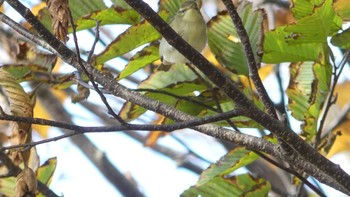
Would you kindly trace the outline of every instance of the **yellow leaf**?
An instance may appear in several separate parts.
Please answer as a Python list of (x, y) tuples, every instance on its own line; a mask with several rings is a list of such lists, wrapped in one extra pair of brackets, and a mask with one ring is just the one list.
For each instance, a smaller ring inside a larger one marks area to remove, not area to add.
[(68, 97), (66, 93), (63, 91), (52, 89), (51, 91), (56, 97), (59, 101), (64, 102), (67, 98)]
[(336, 86), (335, 91), (336, 92), (338, 96), (337, 95), (337, 100), (336, 104), (341, 108), (345, 106), (345, 105), (349, 103), (350, 99), (350, 91), (349, 93), (350, 86), (350, 82), (348, 81), (346, 82), (345, 82)]
[(208, 61), (217, 67), (219, 67), (220, 64), (219, 63), (215, 57), (215, 56), (212, 52), (209, 47), (206, 47), (202, 53), (203, 53), (203, 57), (204, 55)]
[[(272, 73), (274, 69), (274, 65), (272, 64), (267, 64), (259, 69), (259, 75), (262, 81), (267, 78), (267, 76), (271, 74)], [(253, 90), (255, 90), (255, 87), (253, 83), (251, 83), (251, 82), (247, 76), (243, 75), (239, 75), (240, 79), (241, 82), (243, 86), (249, 88), (247, 87), (252, 87)]]
[(33, 14), (37, 16), (40, 10), (46, 7), (46, 3), (44, 2), (42, 2), (32, 7), (32, 10), (31, 10)]
[[(144, 146), (150, 146), (150, 147), (154, 146), (159, 138), (164, 136), (168, 134), (167, 132), (159, 131), (150, 131), (148, 135), (146, 141), (144, 142)], [(164, 124), (164, 123), (166, 119), (164, 116), (159, 115), (156, 117), (158, 118), (153, 121), (152, 120), (152, 124)]]
[[(34, 110), (35, 117), (39, 118), (50, 119), (52, 118), (45, 108), (40, 100), (41, 99), (37, 99), (36, 104)], [(33, 127), (33, 128), (41, 137), (46, 138), (48, 137), (48, 133), (47, 132), (49, 128), (48, 126), (38, 125), (34, 124)]]
[(263, 66), (259, 69), (258, 73), (259, 71), (259, 75), (262, 81), (268, 77), (266, 76), (269, 76), (274, 70), (275, 65), (273, 64), (268, 64)]
[(337, 136), (332, 147), (328, 153), (327, 156), (329, 158), (334, 155), (341, 152), (350, 150), (350, 120), (348, 120), (335, 129), (335, 131), (341, 131), (341, 136)]
[(62, 64), (63, 64), (63, 63), (62, 59), (58, 58), (57, 59), (56, 63), (52, 71), (53, 72), (59, 72), (60, 69)]
[(349, 21), (350, 19), (350, 0), (335, 0), (333, 4), (334, 11), (344, 20)]
[[(39, 118), (48, 119), (52, 119), (52, 117), (48, 111), (44, 107), (40, 99), (37, 99), (36, 104), (34, 110), (35, 117)], [(49, 127), (48, 126), (38, 125), (33, 125), (33, 127), (41, 137), (46, 138), (48, 137), (48, 131)], [(63, 91), (53, 89), (51, 90), (50, 90), (56, 97), (59, 101), (64, 102), (67, 98), (67, 94)]]

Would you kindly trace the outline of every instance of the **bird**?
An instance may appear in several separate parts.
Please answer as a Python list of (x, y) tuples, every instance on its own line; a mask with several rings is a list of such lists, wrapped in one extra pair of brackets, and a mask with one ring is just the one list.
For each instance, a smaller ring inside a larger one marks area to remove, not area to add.
[[(179, 9), (175, 15), (170, 21), (169, 25), (188, 43), (195, 49), (200, 52), (204, 49), (207, 41), (207, 30), (206, 23), (200, 11), (201, 5), (201, 0), (185, 0), (181, 5)], [(190, 63), (190, 61), (186, 58), (172, 46), (163, 38), (160, 40), (159, 53), (161, 57), (162, 63), (158, 68), (158, 70), (168, 71), (173, 64), (182, 63)]]

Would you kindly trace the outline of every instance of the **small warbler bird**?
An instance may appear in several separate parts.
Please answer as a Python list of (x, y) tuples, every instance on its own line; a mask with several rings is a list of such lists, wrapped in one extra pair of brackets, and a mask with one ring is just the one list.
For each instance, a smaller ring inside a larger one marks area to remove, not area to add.
[[(207, 31), (206, 24), (200, 11), (201, 5), (201, 0), (187, 0), (181, 4), (180, 9), (172, 19), (169, 24), (179, 35), (195, 49), (200, 52), (204, 49), (207, 41)], [(159, 52), (163, 63), (159, 66), (158, 70), (162, 70), (166, 71), (169, 70), (172, 64), (181, 63), (189, 63), (190, 61), (186, 58), (172, 46), (163, 38), (160, 40)]]

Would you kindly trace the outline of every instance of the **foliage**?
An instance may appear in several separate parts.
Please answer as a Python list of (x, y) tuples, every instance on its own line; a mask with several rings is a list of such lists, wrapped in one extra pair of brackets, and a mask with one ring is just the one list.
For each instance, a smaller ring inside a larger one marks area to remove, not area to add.
[[(191, 120), (205, 119), (235, 110), (243, 109), (239, 102), (231, 98), (227, 92), (226, 84), (218, 85), (196, 65), (176, 64), (172, 65), (169, 71), (156, 70), (160, 63), (158, 48), (161, 35), (150, 21), (145, 20), (137, 11), (123, 1), (114, 0), (112, 6), (107, 7), (103, 1), (93, 0), (78, 1), (70, 0), (64, 8), (69, 7), (76, 29), (71, 25), (57, 28), (61, 14), (67, 22), (71, 19), (66, 9), (55, 16), (55, 10), (41, 6), (36, 15), (43, 25), (65, 42), (65, 32), (92, 32), (98, 21), (100, 34), (106, 36), (115, 28), (128, 27), (120, 35), (114, 35), (106, 44), (103, 39), (97, 40), (105, 46), (97, 52), (92, 49), (93, 54), (83, 54), (84, 48), (80, 48), (82, 57), (87, 59), (92, 68), (85, 67), (73, 72), (66, 72), (62, 60), (75, 68), (74, 58), (68, 59), (57, 49), (46, 51), (25, 39), (20, 41), (16, 36), (8, 34), (1, 39), (2, 48), (6, 49), (11, 62), (1, 62), (0, 75), (0, 92), (6, 102), (1, 103), (0, 119), (6, 114), (28, 118), (41, 117), (48, 119), (55, 119), (55, 114), (39, 100), (34, 108), (36, 89), (46, 88), (47, 94), (52, 94), (64, 110), (63, 101), (69, 97), (67, 92), (78, 91), (71, 99), (78, 102), (85, 99), (98, 103), (95, 98), (91, 98), (89, 90), (92, 78), (97, 81), (102, 78), (111, 79), (105, 83), (98, 82), (101, 87), (100, 94), (106, 93), (123, 98), (121, 108), (117, 113), (126, 123), (122, 125), (125, 130), (133, 129), (132, 121), (142, 121), (152, 112), (159, 113), (153, 120), (145, 122), (156, 125), (161, 124), (170, 126), (163, 131), (172, 131), (171, 127), (180, 122), (162, 110), (169, 106), (179, 114), (184, 113), (193, 117)], [(267, 105), (261, 98), (258, 87), (252, 77), (252, 70), (247, 66), (250, 58), (254, 58), (260, 67), (259, 74), (262, 79), (274, 75), (290, 82), (285, 90), (280, 80), (265, 88), (269, 91), (277, 90), (282, 101), (275, 104), (277, 110), (283, 114), (287, 126), (292, 118), (298, 120), (300, 124), (298, 135), (315, 150), (328, 157), (350, 149), (348, 141), (350, 134), (348, 127), (349, 121), (349, 105), (348, 80), (338, 85), (338, 80), (344, 65), (335, 60), (336, 49), (348, 50), (350, 41), (350, 28), (343, 29), (343, 25), (350, 19), (349, 8), (350, 0), (293, 0), (290, 9), (278, 8), (294, 19), (281, 24), (272, 24), (273, 29), (268, 29), (268, 18), (265, 10), (245, 1), (236, 6), (249, 40), (254, 57), (247, 57), (241, 30), (234, 25), (231, 11), (220, 11), (207, 21), (208, 47), (203, 53), (211, 62), (215, 62), (215, 69), (231, 80), (232, 84), (259, 110), (266, 112)], [(261, 161), (261, 154), (281, 159), (284, 152), (274, 155), (274, 151), (279, 151), (279, 145), (286, 142), (277, 135), (270, 135), (265, 125), (253, 118), (248, 116), (249, 112), (242, 112), (237, 115), (220, 119), (214, 123), (204, 121), (202, 128), (209, 123), (215, 128), (226, 129), (233, 133), (248, 128), (260, 131), (260, 136), (245, 135), (253, 145), (243, 143), (238, 146), (228, 148), (228, 152), (199, 175), (199, 180), (181, 194), (184, 196), (268, 196), (270, 192), (280, 192), (278, 182), (263, 172), (257, 176), (257, 170), (248, 167)], [(0, 178), (0, 193), (9, 196), (15, 196), (14, 188), (24, 193), (25, 186), (35, 190), (34, 184), (35, 178), (49, 187), (57, 165), (57, 158), (50, 159), (40, 166), (28, 165), (28, 163), (39, 163), (35, 151), (15, 149), (8, 154), (14, 164), (23, 168), (16, 181), (15, 177)], [(10, 134), (10, 145), (22, 145), (32, 142), (32, 128), (30, 123), (16, 120)], [(171, 21), (184, 0), (160, 0), (158, 14), (164, 21)], [(135, 81), (137, 86), (129, 95), (124, 92), (114, 92), (109, 83), (129, 83)], [(165, 133), (156, 133), (156, 137), (151, 135), (146, 138), (141, 141), (152, 148), (158, 145), (158, 140)], [(48, 128), (33, 126), (34, 130), (44, 139), (48, 138)], [(259, 153), (266, 149), (254, 139), (258, 139), (274, 148), (271, 152)], [(220, 133), (218, 129), (212, 129), (218, 139), (228, 139), (229, 133)], [(289, 163), (294, 175), (307, 175), (304, 170), (294, 172), (297, 164)], [(280, 66), (289, 65), (289, 72), (283, 76), (279, 71)], [(102, 113), (100, 105), (98, 110), (89, 107), (90, 112), (98, 116)], [(1, 170), (3, 174), (10, 173), (11, 169), (3, 163)], [(142, 95), (140, 102), (130, 99), (132, 94), (138, 95)], [(115, 65), (115, 60), (122, 60), (126, 66)], [(156, 100), (158, 105), (153, 109), (149, 101)], [(248, 169), (247, 173), (240, 174), (236, 171), (243, 168)], [(112, 99), (105, 99), (104, 106), (112, 103)], [(266, 164), (266, 169), (274, 169), (273, 164)], [(274, 172), (274, 176), (283, 177), (283, 173)], [(140, 80), (141, 74), (147, 74), (147, 79)], [(95, 164), (103, 171), (106, 165)], [(37, 191), (37, 196), (46, 196), (41, 191)], [(278, 14), (272, 11), (268, 16), (273, 17)], [(304, 186), (297, 181), (291, 185)], [(50, 0), (61, 5), (62, 1)], [(32, 25), (31, 32), (38, 32)], [(94, 162), (106, 162), (99, 158)], [(192, 126), (188, 126), (184, 128), (199, 129)], [(139, 192), (133, 183), (132, 189)], [(110, 123), (101, 116), (105, 124)], [(152, 132), (164, 130), (148, 129)], [(70, 41), (75, 38), (69, 33)], [(8, 141), (1, 138), (3, 145)], [(289, 185), (283, 191), (289, 192)], [(51, 15), (55, 23), (53, 29)], [(26, 93), (23, 89), (33, 89)], [(286, 108), (291, 115), (287, 115)], [(198, 154), (192, 154), (199, 158)]]

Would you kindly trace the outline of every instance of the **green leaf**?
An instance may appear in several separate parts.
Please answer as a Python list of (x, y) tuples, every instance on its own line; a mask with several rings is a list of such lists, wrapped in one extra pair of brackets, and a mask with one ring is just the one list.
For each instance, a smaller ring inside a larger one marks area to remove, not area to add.
[(49, 12), (47, 7), (45, 7), (38, 12), (38, 16), (37, 17), (44, 26), (47, 29), (52, 33), (53, 33), (52, 30), (52, 20)]
[(333, 36), (331, 40), (331, 43), (334, 45), (339, 47), (343, 49), (350, 49), (350, 28), (349, 28), (344, 31), (340, 33)]
[(296, 19), (298, 20), (299, 19), (307, 16), (312, 14), (315, 6), (319, 6), (322, 2), (322, 0), (292, 0), (292, 5), (293, 5), (291, 9), (295, 18)]
[(317, 132), (317, 125), (321, 110), (326, 99), (329, 91), (329, 87), (332, 73), (332, 68), (330, 64), (322, 65), (318, 63), (308, 62), (298, 63), (291, 64), (290, 68), (291, 78), (287, 91), (289, 98), (289, 103), (288, 107), (292, 112), (292, 116), (299, 120), (304, 122), (303, 127), (303, 135), (306, 135), (307, 141), (311, 141)]
[[(236, 126), (240, 128), (263, 128), (259, 124), (249, 118), (242, 116), (237, 116), (239, 117), (230, 118), (230, 119), (235, 125)], [(233, 109), (235, 105), (233, 101), (225, 98), (218, 98), (219, 102), (220, 102), (220, 106), (223, 111), (223, 112), (227, 112)], [(213, 99), (212, 95), (211, 95), (205, 99), (201, 97), (199, 97), (203, 95), (201, 95), (197, 97), (199, 102), (200, 101), (208, 105), (216, 108), (216, 103)], [(205, 109), (199, 113), (201, 118), (202, 117), (211, 116), (215, 114), (217, 114), (218, 113), (207, 109)], [(225, 120), (224, 120), (214, 123), (220, 126), (227, 126), (231, 127), (231, 125)]]
[(261, 179), (255, 179), (248, 174), (244, 174), (230, 178), (216, 177), (210, 181), (203, 185), (197, 186), (193, 186), (186, 190), (181, 196), (185, 197), (200, 196), (214, 196), (214, 197), (218, 196), (222, 197), (241, 196), (253, 197), (258, 196), (268, 196), (268, 192), (270, 191), (271, 187), (270, 183), (268, 181)]
[(232, 150), (221, 158), (219, 161), (214, 164), (211, 164), (209, 168), (202, 172), (200, 176), (199, 181), (195, 184), (198, 186), (205, 184), (210, 181), (215, 177), (219, 176), (223, 176), (229, 174), (242, 167), (243, 167), (259, 158), (259, 156), (252, 152), (242, 147), (239, 147)]
[[(248, 75), (248, 69), (244, 51), (241, 42), (231, 19), (227, 11), (225, 11), (220, 13), (215, 17), (208, 22), (208, 43), (210, 48), (215, 55), (218, 61), (223, 65), (233, 70), (237, 71), (238, 74)], [(261, 51), (262, 40), (263, 38), (263, 32), (262, 23), (264, 19), (264, 12), (261, 10), (253, 11), (251, 3), (242, 3), (237, 9), (240, 16), (247, 31), (253, 51), (255, 55), (255, 59), (260, 63), (260, 57), (256, 54)]]
[(342, 19), (338, 16), (336, 14), (333, 9), (332, 4), (333, 0), (326, 0), (319, 6), (315, 6), (312, 14), (299, 19), (296, 23), (297, 24), (289, 25), (285, 28), (285, 32), (290, 32), (291, 36), (287, 38), (287, 42), (294, 43), (327, 43), (327, 37), (332, 35), (336, 33), (337, 31), (341, 29), (342, 25)]
[[(47, 186), (49, 186), (52, 180), (53, 175), (55, 171), (57, 163), (57, 158), (55, 157), (47, 160), (43, 165), (38, 168), (36, 173), (37, 175), (37, 179), (43, 183)], [(43, 196), (44, 195), (40, 194), (36, 196), (39, 197)]]
[[(109, 60), (124, 54), (142, 45), (156, 40), (160, 38), (160, 34), (144, 19), (143, 21), (128, 28), (125, 32), (121, 34), (106, 47), (105, 50), (96, 56), (95, 59), (96, 64), (101, 64)], [(164, 12), (160, 12), (159, 14), (163, 19), (167, 18), (168, 14)]]
[(324, 46), (327, 42), (327, 37), (336, 33), (342, 27), (342, 21), (340, 17), (336, 15), (332, 7), (332, 0), (307, 2), (304, 0), (294, 1), (294, 14), (299, 14), (295, 17), (299, 19), (295, 24), (283, 26), (269, 32), (265, 33), (263, 62), (268, 63), (294, 62), (305, 61), (318, 61), (320, 53), (324, 50)]
[(76, 77), (74, 73), (72, 74), (52, 75), (50, 71), (47, 70), (47, 68), (41, 66), (29, 64), (29, 65), (18, 64), (16, 65), (4, 65), (0, 68), (7, 71), (8, 72), (15, 78), (17, 82), (30, 81), (41, 83), (45, 83), (50, 85), (55, 88), (60, 89), (64, 89), (69, 87), (74, 84), (76, 84)]
[(337, 14), (339, 16), (345, 21), (349, 21), (350, 19), (350, 0), (336, 0), (338, 1), (334, 1), (333, 6), (334, 10)]
[(169, 18), (173, 17), (179, 9), (182, 2), (186, 1), (184, 0), (161, 0), (158, 2), (159, 8), (159, 10), (162, 11), (163, 11), (163, 10), (168, 12), (169, 14)]
[(15, 189), (16, 182), (15, 184), (16, 180), (16, 177), (8, 177), (4, 178), (1, 178), (0, 181), (0, 194), (8, 196), (15, 196), (14, 187)]
[(88, 14), (89, 14), (93, 11), (99, 10), (103, 10), (107, 8), (103, 1), (99, 0), (69, 0), (69, 8), (72, 13), (73, 19), (76, 20), (76, 19)]
[(301, 121), (304, 119), (304, 112), (308, 109), (310, 105), (309, 105), (308, 101), (312, 93), (312, 82), (314, 81), (315, 77), (312, 70), (313, 62), (306, 62), (302, 63), (294, 63), (290, 65), (290, 72), (291, 76), (290, 83), (287, 90), (287, 93), (289, 97), (289, 103), (288, 107), (292, 112), (292, 116)]
[(121, 72), (118, 76), (118, 80), (122, 79), (134, 73), (140, 69), (143, 68), (149, 64), (159, 59), (159, 51), (157, 46), (151, 45), (152, 46), (147, 46), (137, 53), (131, 58), (129, 62)]
[(143, 114), (147, 111), (146, 109), (138, 105), (132, 103), (128, 101), (129, 102), (125, 102), (122, 107), (118, 114), (124, 121), (128, 122), (134, 120)]
[(3, 69), (10, 73), (16, 80), (20, 82), (25, 80), (26, 79), (31, 78), (29, 79), (34, 79), (35, 74), (33, 73), (37, 73), (39, 76), (39, 73), (42, 73), (42, 75), (46, 75), (43, 73), (48, 73), (46, 74), (49, 78), (48, 69), (37, 65), (30, 65), (16, 64), (12, 64), (10, 65), (3, 65), (2, 68)]
[(140, 84), (138, 88), (146, 88), (157, 89), (167, 87), (167, 86), (181, 82), (191, 82), (197, 78), (197, 77), (192, 71), (189, 67), (184, 64), (176, 64), (172, 66), (170, 70), (166, 72), (164, 71), (159, 71), (155, 73), (154, 73), (147, 79), (140, 83)]
[[(55, 170), (57, 162), (57, 159), (55, 158), (51, 158), (38, 168), (36, 173), (37, 179), (46, 185), (49, 186), (50, 183), (52, 179), (53, 174)], [(1, 178), (0, 181), (0, 193), (3, 195), (11, 196), (15, 196), (14, 191), (14, 190), (16, 183), (16, 177), (8, 177), (6, 178)], [(42, 194), (38, 194), (40, 195), (36, 195), (39, 197), (43, 196)]]
[[(159, 100), (159, 101), (175, 107), (180, 110), (182, 110), (189, 113), (189, 114), (196, 115), (203, 110), (203, 107), (184, 100), (175, 98), (175, 97), (159, 92), (146, 92), (145, 95), (153, 99)], [(159, 88), (158, 91), (168, 92), (176, 95), (183, 96), (187, 96), (189, 97), (194, 96), (194, 92), (197, 91), (201, 92), (205, 90), (206, 86), (196, 84), (192, 83), (178, 83), (165, 88)], [(121, 117), (126, 121), (130, 121), (135, 119), (147, 111), (147, 110), (137, 105), (128, 102), (125, 103), (120, 112)], [(149, 88), (152, 89), (154, 88)]]
[[(179, 110), (180, 110), (192, 115), (197, 115), (202, 109), (203, 111), (203, 107), (188, 101), (181, 99), (176, 98), (170, 95), (163, 94), (161, 93), (151, 92), (147, 92), (145, 95), (151, 98), (175, 107)], [(171, 85), (165, 88), (157, 89), (157, 90), (170, 93), (173, 94), (190, 98), (195, 98), (194, 93), (196, 91), (201, 92), (205, 90), (206, 90), (206, 86), (198, 84), (190, 83), (180, 83), (175, 85)]]
[(123, 0), (111, 0), (113, 3), (115, 7), (120, 7), (126, 9), (130, 9), (131, 7)]
[(275, 63), (288, 62), (311, 61), (317, 61), (322, 50), (322, 44), (317, 43), (295, 44), (291, 44), (286, 41), (286, 39), (291, 34), (285, 31), (285, 26), (276, 28), (275, 30), (270, 31), (265, 34), (263, 49), (264, 52), (262, 61), (266, 63)]
[(100, 21), (100, 25), (113, 24), (135, 24), (139, 22), (140, 20), (140, 16), (135, 10), (131, 9), (125, 9), (118, 7), (112, 7), (107, 9), (94, 11), (80, 18), (75, 22), (77, 26), (77, 31), (85, 29), (88, 29), (96, 26), (96, 21)]

